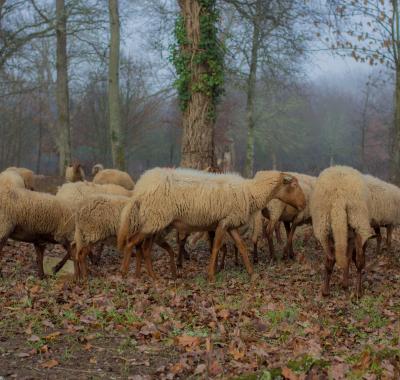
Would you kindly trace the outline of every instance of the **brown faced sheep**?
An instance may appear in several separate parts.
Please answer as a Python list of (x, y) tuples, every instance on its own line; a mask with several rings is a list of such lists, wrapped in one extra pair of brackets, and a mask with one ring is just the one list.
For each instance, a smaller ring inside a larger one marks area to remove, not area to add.
[(21, 175), (23, 179), (25, 184), (25, 188), (30, 190), (34, 190), (35, 184), (35, 176), (34, 172), (29, 169), (21, 167), (10, 167), (5, 170), (11, 170), (16, 172)]
[(128, 173), (115, 169), (103, 169), (97, 173), (93, 179), (93, 183), (100, 184), (115, 184), (123, 187), (128, 190), (133, 190), (135, 185), (131, 177)]
[(292, 176), (278, 172), (258, 172), (253, 179), (245, 179), (236, 175), (204, 173), (200, 171), (184, 169), (168, 169), (156, 168), (145, 172), (136, 184), (132, 198), (122, 214), (120, 228), (118, 235), (118, 247), (124, 251), (124, 259), (121, 272), (126, 275), (129, 265), (131, 248), (144, 241), (145, 246), (144, 255), (150, 255), (153, 236), (170, 226), (184, 232), (201, 231), (215, 231), (215, 236), (208, 273), (210, 280), (214, 280), (217, 255), (222, 243), (225, 232), (229, 233), (237, 245), (249, 274), (253, 274), (253, 269), (248, 257), (247, 249), (239, 235), (237, 228), (247, 223), (250, 217), (254, 212), (263, 208), (273, 198), (277, 198), (299, 208), (305, 208), (305, 199), (296, 179)]
[[(365, 264), (365, 256), (364, 252), (367, 240), (372, 235), (369, 220), (369, 191), (365, 179), (357, 170), (343, 166), (335, 166), (324, 170), (317, 179), (310, 201), (310, 208), (314, 233), (324, 249), (325, 255), (325, 280), (322, 289), (323, 296), (329, 295), (329, 282), (336, 261), (339, 267), (343, 269), (343, 287), (348, 288), (348, 278), (349, 260), (352, 255), (358, 272), (357, 281), (357, 295), (362, 296), (362, 274)], [(354, 255), (353, 250), (354, 243), (356, 249)]]
[(85, 174), (83, 169), (81, 165), (78, 161), (75, 161), (66, 168), (65, 178), (67, 182), (73, 182), (84, 181), (85, 179)]
[(293, 245), (293, 239), (296, 228), (300, 225), (306, 223), (311, 223), (311, 218), (309, 204), (310, 197), (312, 193), (316, 178), (308, 175), (296, 173), (289, 173), (297, 178), (306, 198), (306, 206), (304, 210), (299, 211), (289, 205), (286, 205), (278, 200), (272, 200), (263, 211), (263, 215), (269, 220), (266, 232), (271, 258), (275, 260), (275, 255), (272, 237), (273, 232), (279, 222), (281, 220), (284, 224), (287, 236), (287, 243), (284, 249), (284, 255), (290, 258), (294, 258)]

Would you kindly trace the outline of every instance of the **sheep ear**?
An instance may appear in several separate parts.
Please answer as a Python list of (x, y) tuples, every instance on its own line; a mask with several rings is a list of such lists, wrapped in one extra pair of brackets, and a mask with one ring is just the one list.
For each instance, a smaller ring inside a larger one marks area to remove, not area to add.
[(291, 182), (295, 179), (294, 178), (288, 175), (284, 175), (283, 178), (283, 184), (288, 184), (293, 183)]

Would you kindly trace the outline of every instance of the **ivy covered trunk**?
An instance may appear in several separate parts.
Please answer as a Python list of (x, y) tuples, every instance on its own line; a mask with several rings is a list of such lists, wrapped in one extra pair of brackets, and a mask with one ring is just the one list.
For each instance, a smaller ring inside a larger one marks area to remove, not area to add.
[(56, 55), (56, 70), (57, 74), (56, 87), (56, 95), (58, 118), (56, 136), (56, 144), (59, 155), (59, 175), (64, 175), (65, 168), (71, 160), (71, 145), (70, 128), (69, 105), (68, 73), (67, 50), (67, 34), (66, 30), (67, 24), (67, 19), (64, 0), (56, 0), (56, 38), (57, 42)]
[(199, 169), (203, 169), (214, 164), (214, 127), (216, 116), (216, 106), (223, 80), (223, 52), (217, 38), (217, 30), (215, 25), (218, 20), (218, 14), (215, 6), (216, 0), (179, 0), (181, 13), (176, 22), (175, 31), (176, 43), (173, 47), (171, 59), (179, 76), (175, 84), (178, 91), (181, 109), (183, 113), (183, 129), (181, 155), (181, 166)]
[(109, 112), (109, 125), (111, 140), (111, 145), (113, 166), (121, 170), (125, 170), (125, 157), (121, 119), (119, 80), (120, 41), (120, 25), (118, 7), (118, 0), (109, 0), (110, 37), (110, 49), (108, 82), (109, 82), (108, 92)]

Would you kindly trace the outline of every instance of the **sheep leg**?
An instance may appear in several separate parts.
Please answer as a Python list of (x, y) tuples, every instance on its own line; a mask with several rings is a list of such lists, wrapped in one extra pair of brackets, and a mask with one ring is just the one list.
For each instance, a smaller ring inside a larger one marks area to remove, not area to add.
[(147, 236), (143, 233), (139, 232), (132, 236), (128, 241), (127, 245), (125, 246), (123, 260), (121, 266), (121, 275), (126, 276), (128, 272), (131, 258), (132, 251), (133, 247), (134, 247), (142, 242), (146, 237)]
[(284, 224), (287, 240), (289, 237), (291, 228), (290, 223), (291, 222), (285, 221), (282, 223)]
[(235, 262), (235, 266), (239, 266), (238, 251), (238, 250), (235, 244), (234, 247), (234, 254), (235, 260), (234, 264)]
[(284, 250), (285, 254), (290, 259), (294, 259), (295, 255), (293, 249), (293, 239), (295, 231), (297, 227), (297, 224), (293, 222), (290, 228), (290, 231), (288, 236), (287, 243)]
[(214, 235), (213, 231), (209, 231), (210, 241), (212, 240), (211, 258), (210, 259), (208, 270), (208, 277), (210, 282), (216, 281), (215, 280), (216, 265), (217, 261), (218, 253), (222, 245), (224, 235), (226, 231), (226, 229), (222, 226), (221, 222), (217, 227)]
[(277, 242), (279, 245), (283, 244), (283, 240), (281, 235), (280, 222), (278, 222), (277, 224), (276, 222), (275, 228), (274, 228), (277, 241)]
[(240, 235), (237, 229), (232, 229), (228, 231), (230, 232), (229, 233), (235, 242), (239, 251), (240, 252), (245, 266), (250, 276), (252, 276), (252, 275), (254, 271), (251, 262), (250, 262), (248, 253), (247, 248)]
[[(259, 243), (255, 242), (253, 244), (253, 263), (256, 264), (258, 263), (258, 244)], [(235, 250), (237, 256), (237, 249), (236, 251)], [(236, 250), (236, 247), (235, 248)]]
[(38, 271), (38, 275), (40, 279), (44, 279), (45, 275), (44, 276), (43, 261), (44, 253), (45, 249), (45, 245), (35, 243), (34, 246), (36, 253), (36, 259)]
[(53, 274), (55, 274), (59, 272), (65, 264), (70, 257), (70, 254), (71, 253), (67, 252), (58, 264), (53, 267), (52, 270)]
[(172, 248), (165, 240), (160, 238), (156, 238), (155, 241), (155, 243), (165, 250), (166, 250), (169, 255), (169, 259), (171, 273), (174, 279), (178, 278), (177, 277), (177, 274), (175, 262), (175, 256), (174, 252)]
[(185, 246), (187, 239), (189, 235), (187, 234), (186, 233), (183, 239), (180, 238), (180, 234), (177, 230), (176, 234), (176, 238), (178, 245), (178, 267), (181, 268), (182, 268), (183, 264), (183, 258), (188, 259), (189, 259), (189, 256), (185, 248)]
[(330, 281), (333, 270), (335, 263), (335, 258), (333, 249), (332, 245), (330, 241), (323, 241), (325, 242), (320, 241), (323, 246), (325, 253), (324, 258), (325, 270), (325, 274), (324, 281), (322, 289), (322, 295), (325, 296), (329, 296), (330, 292)]
[(380, 255), (381, 251), (381, 247), (382, 237), (379, 226), (375, 226), (377, 227), (373, 227), (376, 235), (377, 244), (376, 249), (376, 255)]
[(387, 232), (387, 249), (389, 250), (391, 249), (392, 239), (392, 235), (394, 227), (393, 225), (388, 225), (386, 226)]
[(357, 277), (356, 294), (358, 298), (361, 298), (363, 293), (362, 285), (362, 281), (363, 273), (365, 266), (365, 252), (367, 244), (362, 245), (362, 240), (361, 236), (357, 233), (356, 235), (355, 244), (355, 257), (353, 255), (353, 260), (355, 259), (355, 264), (357, 268)]
[(101, 254), (103, 250), (104, 244), (102, 243), (96, 243), (98, 244), (94, 245), (93, 250), (91, 250), (89, 254), (89, 258), (92, 264), (97, 265), (99, 265), (101, 260)]
[(345, 266), (342, 270), (342, 280), (341, 284), (343, 289), (347, 290), (349, 286), (349, 273), (350, 259), (351, 259), (354, 248), (354, 238), (350, 237), (348, 240), (347, 250), (346, 254), (347, 258), (347, 262)]
[(91, 252), (90, 247), (83, 247), (78, 254), (78, 263), (80, 270), (80, 275), (83, 282), (87, 282), (88, 280), (88, 272), (86, 259), (87, 255)]
[[(6, 243), (8, 239), (8, 237), (7, 237), (0, 239), (0, 261), (3, 255), (3, 248)], [(2, 277), (2, 273), (0, 269), (0, 277)]]
[(219, 267), (217, 271), (218, 272), (219, 272), (224, 269), (225, 269), (225, 259), (227, 252), (227, 246), (225, 243), (221, 248), (222, 253), (221, 260)]
[(142, 249), (142, 247), (138, 247), (136, 253), (136, 263), (135, 272), (135, 276), (138, 280), (141, 276), (141, 268), (143, 256)]
[(148, 274), (155, 282), (157, 279), (157, 277), (153, 270), (151, 254), (151, 250), (153, 243), (154, 238), (152, 236), (145, 239), (143, 245), (143, 252), (145, 263), (146, 269), (148, 273)]
[(273, 239), (272, 235), (275, 227), (272, 221), (269, 221), (266, 231), (267, 238), (269, 250), (270, 252), (271, 261), (275, 261), (276, 259), (274, 248)]

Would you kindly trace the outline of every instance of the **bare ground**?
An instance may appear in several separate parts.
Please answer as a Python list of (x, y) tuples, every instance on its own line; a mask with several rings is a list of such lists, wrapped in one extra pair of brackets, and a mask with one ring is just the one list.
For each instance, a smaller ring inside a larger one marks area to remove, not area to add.
[[(91, 266), (90, 285), (86, 288), (77, 286), (66, 277), (39, 280), (36, 275), (34, 250), (30, 245), (11, 242), (5, 249), (1, 264), (3, 276), (0, 280), (0, 378), (35, 379), (196, 379), (209, 378), (232, 379), (358, 379), (400, 379), (400, 235), (396, 235), (393, 249), (376, 258), (373, 242), (368, 252), (367, 272), (364, 280), (365, 294), (361, 301), (340, 289), (337, 273), (333, 278), (331, 298), (320, 297), (322, 253), (306, 227), (297, 234), (295, 262), (267, 263), (265, 251), (260, 254), (261, 263), (256, 266), (257, 278), (252, 284), (242, 267), (235, 267), (230, 256), (226, 270), (220, 273), (215, 284), (208, 284), (204, 277), (209, 255), (205, 243), (191, 251), (191, 260), (185, 262), (178, 281), (171, 280), (167, 255), (159, 249), (154, 252), (155, 270), (161, 279), (153, 284), (144, 272), (140, 281), (133, 277), (133, 263), (130, 276), (125, 280), (118, 275), (120, 256), (111, 250), (106, 251), (99, 267)], [(56, 247), (49, 254), (62, 256), (61, 248)]]

